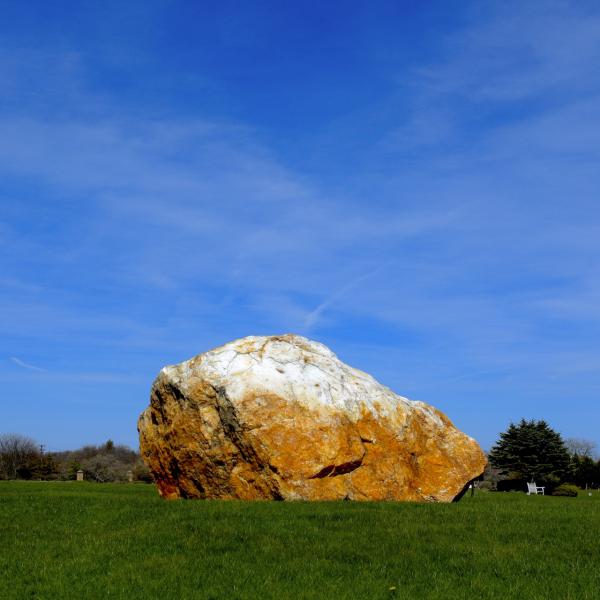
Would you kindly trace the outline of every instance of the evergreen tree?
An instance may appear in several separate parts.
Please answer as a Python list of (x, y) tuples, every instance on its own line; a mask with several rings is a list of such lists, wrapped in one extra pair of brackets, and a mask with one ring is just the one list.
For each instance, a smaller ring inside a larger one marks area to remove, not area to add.
[(568, 470), (570, 463), (570, 458), (560, 434), (556, 432), (543, 420), (539, 421), (522, 419), (518, 425), (511, 423), (506, 431), (500, 434), (500, 438), (489, 454), (490, 463), (504, 474), (508, 474), (513, 478), (552, 484), (561, 481)]

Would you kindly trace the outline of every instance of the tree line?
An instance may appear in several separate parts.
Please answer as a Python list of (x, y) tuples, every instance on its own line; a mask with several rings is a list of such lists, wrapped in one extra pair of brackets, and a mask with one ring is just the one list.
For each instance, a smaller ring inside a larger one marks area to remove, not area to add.
[(519, 423), (511, 423), (506, 431), (500, 434), (499, 439), (488, 455), (490, 467), (496, 471), (497, 490), (525, 489), (527, 482), (534, 482), (538, 485), (545, 486), (550, 493), (561, 485), (570, 484), (583, 488), (600, 488), (600, 461), (595, 455), (595, 444), (587, 440), (574, 438), (565, 440), (543, 420), (538, 421), (522, 419)]
[(76, 475), (79, 470), (83, 471), (85, 479), (98, 482), (111, 482), (128, 481), (130, 476), (135, 481), (152, 482), (152, 476), (137, 452), (124, 445), (119, 445), (110, 440), (100, 445), (87, 445), (75, 450), (56, 452), (45, 452), (43, 447), (30, 438), (19, 434), (0, 434), (0, 479), (69, 480), (76, 479)]

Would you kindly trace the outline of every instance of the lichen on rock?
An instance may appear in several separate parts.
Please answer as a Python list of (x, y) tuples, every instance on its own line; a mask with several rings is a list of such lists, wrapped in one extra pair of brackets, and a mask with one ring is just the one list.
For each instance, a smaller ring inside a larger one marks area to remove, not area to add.
[(368, 375), (341, 362), (326, 346), (303, 337), (290, 335), (243, 338), (174, 366), (162, 368), (152, 387), (150, 406), (141, 414), (138, 425), (142, 455), (153, 474), (161, 495), (166, 498), (207, 498), (328, 500), (338, 499), (377, 500), (452, 501), (469, 481), (481, 474), (487, 460), (475, 440), (456, 429), (443, 413), (424, 403), (400, 397)]

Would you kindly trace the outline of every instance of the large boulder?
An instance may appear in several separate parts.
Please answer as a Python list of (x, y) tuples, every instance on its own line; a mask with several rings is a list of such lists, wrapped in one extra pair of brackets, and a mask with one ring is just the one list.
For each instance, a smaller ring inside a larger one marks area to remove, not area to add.
[(475, 441), (455, 428), (443, 413), (424, 403), (400, 397), (368, 375), (341, 362), (326, 346), (296, 335), (243, 338), (174, 366), (163, 367), (152, 387), (150, 405), (139, 418), (140, 449), (163, 497), (310, 500), (350, 499), (373, 500), (452, 501), (468, 482), (482, 473), (487, 459)]

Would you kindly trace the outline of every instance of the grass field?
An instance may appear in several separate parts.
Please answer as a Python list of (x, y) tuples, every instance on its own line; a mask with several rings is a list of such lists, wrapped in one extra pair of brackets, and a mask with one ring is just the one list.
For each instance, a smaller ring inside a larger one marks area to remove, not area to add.
[(2, 598), (145, 598), (323, 598), (327, 599), (350, 598), (481, 598), (600, 599), (600, 493), (573, 498), (531, 497), (516, 493), (483, 493), (446, 506), (390, 503), (254, 503), (211, 501), (161, 501), (153, 486), (61, 482), (0, 482), (0, 593)]

